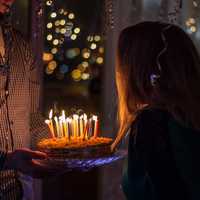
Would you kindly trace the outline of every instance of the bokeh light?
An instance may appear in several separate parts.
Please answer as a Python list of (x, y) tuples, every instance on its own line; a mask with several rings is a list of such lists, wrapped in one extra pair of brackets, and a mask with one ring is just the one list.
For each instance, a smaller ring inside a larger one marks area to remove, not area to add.
[(67, 22), (63, 19), (60, 20), (60, 25), (64, 26), (66, 23)]
[(53, 74), (54, 70), (50, 70), (47, 66), (45, 70), (46, 74), (51, 75), (49, 74)]
[(44, 52), (43, 55), (43, 60), (44, 62), (48, 62), (52, 60), (53, 60), (53, 55), (50, 53), (48, 53)]
[(50, 35), (47, 35), (47, 40), (50, 41), (53, 39), (53, 35), (52, 34), (48, 34)]
[(82, 78), (84, 80), (88, 80), (90, 78), (90, 74), (88, 73), (82, 73), (81, 79)]
[(79, 32), (80, 34), (80, 27), (79, 29), (78, 27), (74, 29), (74, 33), (78, 34)]
[(77, 35), (76, 34), (72, 34), (71, 36), (71, 40), (76, 40), (77, 39)]
[(96, 62), (98, 64), (103, 64), (104, 60), (103, 57), (97, 57)]
[(57, 62), (53, 60), (54, 61), (49, 62), (47, 67), (48, 67), (49, 70), (55, 70), (55, 69), (57, 66)]
[(97, 48), (97, 44), (95, 43), (91, 43), (90, 47), (93, 51), (94, 50)]
[(74, 19), (75, 17), (74, 13), (69, 13), (68, 18), (70, 19)]
[(52, 17), (50, 18), (56, 18), (57, 17), (57, 13), (56, 12), (52, 12), (50, 16)]
[(58, 45), (59, 44), (59, 40), (58, 39), (54, 39), (53, 41), (53, 45)]
[(76, 70), (73, 70), (71, 74), (73, 79), (76, 81), (80, 81), (81, 79), (82, 74), (80, 70), (78, 69), (74, 69)]
[(49, 29), (53, 27), (53, 25), (50, 21), (48, 24), (47, 22), (47, 28)]
[(52, 48), (51, 51), (52, 54), (56, 54), (58, 51), (58, 49), (56, 48)]
[(99, 35), (96, 35), (94, 38), (95, 41), (98, 42), (102, 39), (101, 38)]
[(86, 48), (82, 50), (82, 54), (83, 58), (88, 59), (90, 57), (91, 53), (92, 52), (88, 49)]

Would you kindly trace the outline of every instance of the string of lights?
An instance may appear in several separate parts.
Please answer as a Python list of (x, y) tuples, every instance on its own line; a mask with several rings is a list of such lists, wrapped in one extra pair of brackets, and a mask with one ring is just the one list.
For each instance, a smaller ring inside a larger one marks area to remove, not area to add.
[[(93, 34), (89, 35), (85, 38), (81, 36), (82, 29), (78, 26), (75, 13), (70, 11), (65, 8), (56, 8), (55, 3), (57, 2), (50, 0), (46, 0), (46, 20), (45, 51), (43, 55), (43, 60), (46, 67), (45, 71), (47, 75), (55, 75), (57, 79), (63, 79), (70, 74), (74, 81), (88, 80), (88, 79), (92, 78), (92, 67), (95, 65), (99, 66), (104, 64), (104, 53), (103, 40), (101, 34)], [(84, 43), (85, 47), (78, 47), (82, 43)]]

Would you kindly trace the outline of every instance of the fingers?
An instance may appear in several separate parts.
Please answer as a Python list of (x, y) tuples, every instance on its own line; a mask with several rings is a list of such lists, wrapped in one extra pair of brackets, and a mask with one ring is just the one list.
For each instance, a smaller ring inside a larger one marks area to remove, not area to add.
[(42, 152), (36, 151), (30, 151), (29, 154), (32, 159), (46, 159), (47, 158), (47, 154)]
[(33, 151), (29, 149), (23, 148), (25, 149), (21, 149), (18, 151), (21, 151), (25, 159), (31, 160), (32, 159), (43, 159), (47, 158), (47, 155), (45, 153), (37, 151)]

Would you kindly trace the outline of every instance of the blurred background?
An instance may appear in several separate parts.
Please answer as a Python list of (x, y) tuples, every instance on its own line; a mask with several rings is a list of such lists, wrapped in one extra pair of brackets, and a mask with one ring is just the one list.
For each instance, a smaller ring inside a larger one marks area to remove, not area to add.
[[(116, 117), (117, 109), (114, 69), (116, 44), (119, 33), (126, 26), (131, 25), (143, 20), (160, 20), (175, 23), (181, 26), (191, 37), (200, 51), (200, 0), (110, 0), (75, 0), (34, 0), (30, 1), (16, 0), (13, 10), (13, 22), (14, 26), (26, 35), (32, 43), (36, 58), (38, 61), (38, 74), (40, 77), (42, 87), (41, 92), (41, 109), (44, 117), (47, 117), (50, 109), (53, 108), (59, 112), (61, 109), (65, 109), (69, 114), (81, 109), (88, 114), (95, 114), (99, 116), (101, 127), (101, 134), (114, 137), (117, 131)], [(52, 180), (44, 180), (42, 184), (42, 191), (43, 199), (60, 199), (77, 200), (81, 199), (96, 200), (119, 200), (123, 199), (123, 195), (120, 186), (123, 162), (123, 161), (84, 173), (70, 173)]]

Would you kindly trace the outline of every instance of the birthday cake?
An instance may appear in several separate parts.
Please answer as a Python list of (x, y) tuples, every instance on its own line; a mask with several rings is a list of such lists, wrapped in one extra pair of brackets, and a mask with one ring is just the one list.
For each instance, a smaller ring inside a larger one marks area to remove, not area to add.
[(107, 137), (100, 137), (98, 129), (99, 126), (98, 117), (93, 114), (89, 119), (86, 114), (79, 115), (75, 114), (68, 117), (65, 116), (65, 111), (63, 111), (61, 116), (53, 116), (53, 110), (51, 110), (49, 114), (49, 119), (45, 121), (49, 128), (53, 138), (43, 139), (38, 143), (39, 150), (45, 152), (51, 158), (72, 158), (74, 159), (103, 157), (112, 154), (111, 149), (112, 139)]
[(102, 157), (110, 155), (112, 153), (111, 150), (110, 146), (112, 142), (111, 138), (100, 137), (94, 138), (95, 137), (85, 140), (84, 141), (82, 137), (72, 138), (71, 137), (70, 142), (67, 138), (64, 137), (60, 138), (56, 138), (44, 139), (38, 143), (38, 148), (42, 151), (48, 154), (49, 157), (54, 158), (89, 158)]

